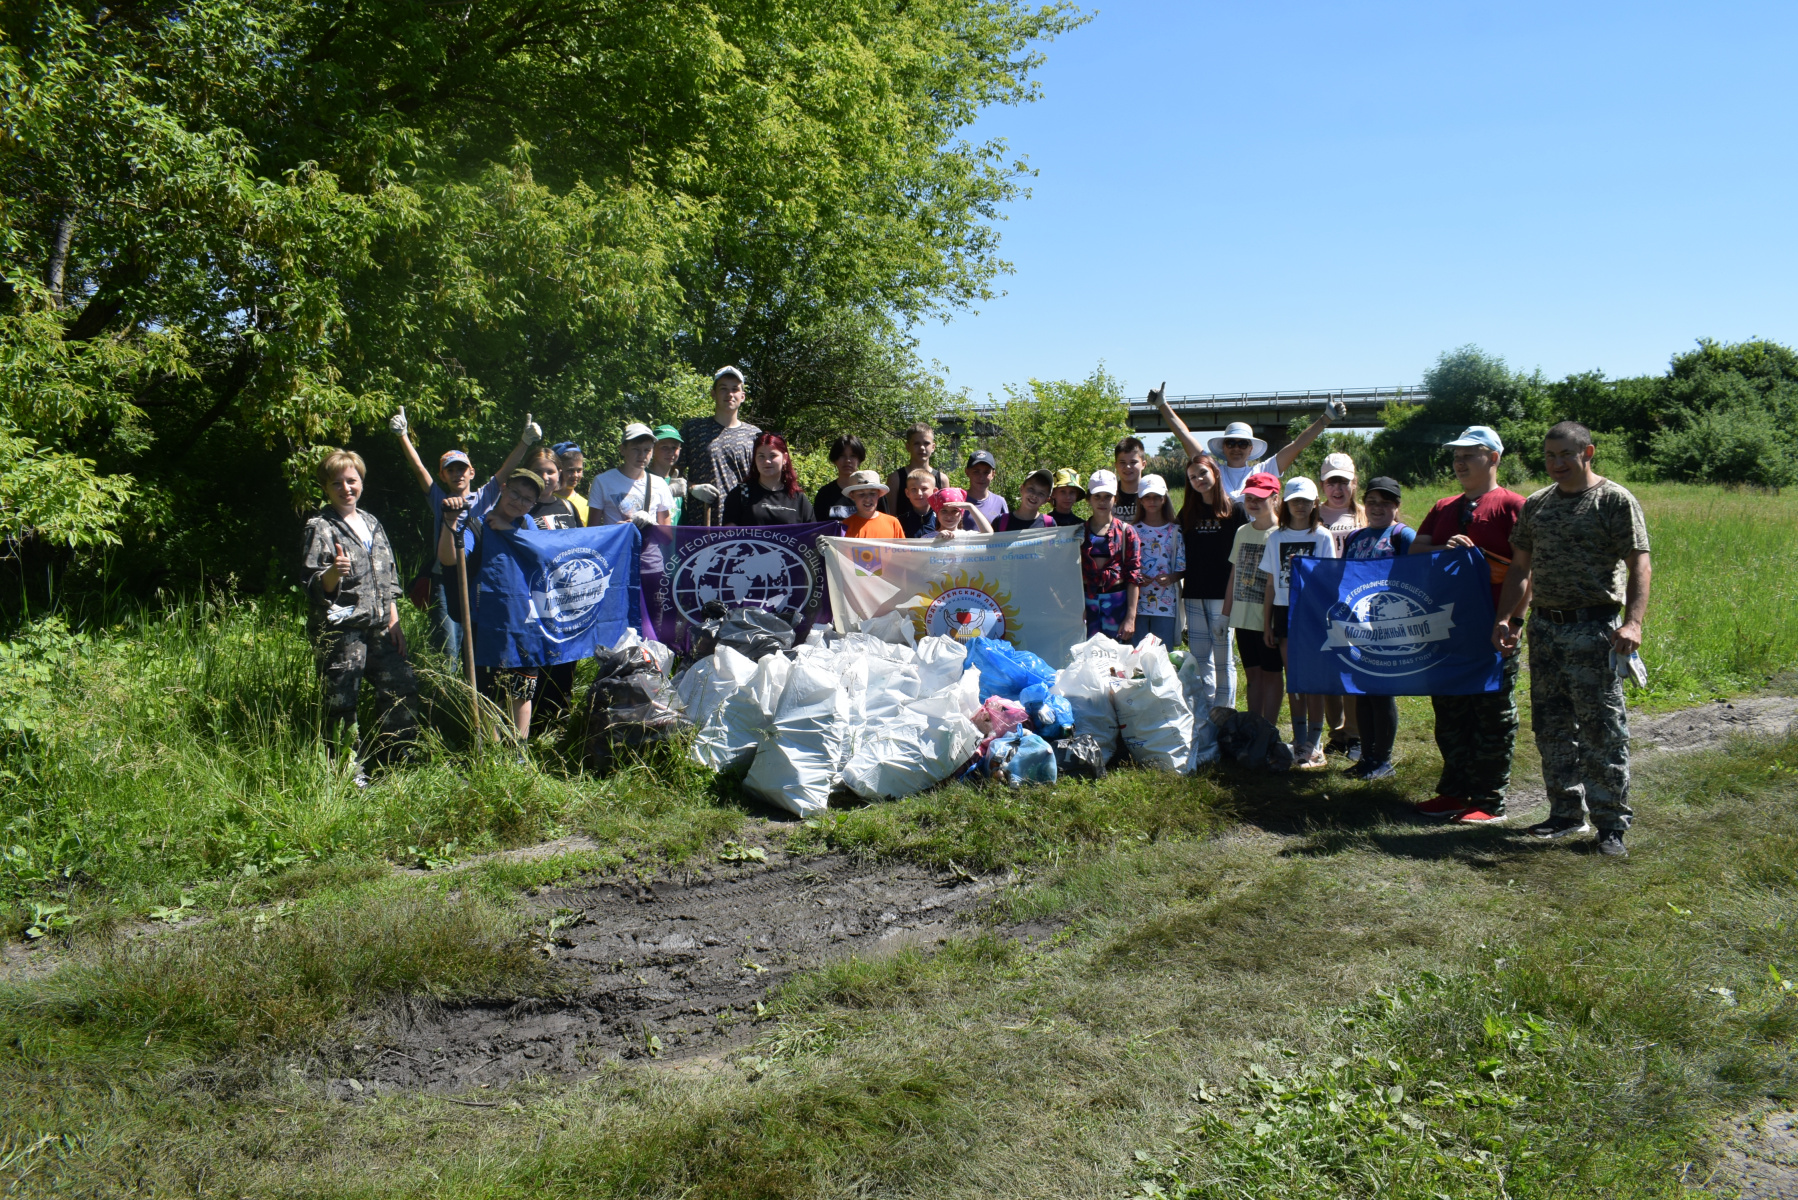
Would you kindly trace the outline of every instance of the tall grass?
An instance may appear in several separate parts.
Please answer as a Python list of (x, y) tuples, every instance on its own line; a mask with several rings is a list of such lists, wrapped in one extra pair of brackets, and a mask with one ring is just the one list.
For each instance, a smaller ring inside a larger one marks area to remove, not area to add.
[[(699, 769), (674, 760), (663, 770), (628, 768), (602, 781), (582, 776), (553, 745), (527, 760), (508, 750), (471, 758), (459, 744), (463, 718), (446, 662), (416, 648), (425, 732), (418, 762), (380, 775), (367, 789), (358, 788), (346, 763), (332, 760), (323, 741), (318, 681), (298, 606), (279, 598), (227, 604), (202, 600), (140, 610), (79, 636), (45, 640), (51, 669), (25, 655), (7, 662), (24, 715), (0, 742), (0, 899), (67, 889), (107, 890), (128, 906), (173, 901), (180, 888), (210, 879), (254, 898), (274, 875), (324, 863), (449, 857), (584, 830), (610, 843), (619, 858), (639, 851), (677, 860), (736, 825), (741, 812), (719, 802)], [(414, 648), (424, 646), (423, 629), (410, 629)]]

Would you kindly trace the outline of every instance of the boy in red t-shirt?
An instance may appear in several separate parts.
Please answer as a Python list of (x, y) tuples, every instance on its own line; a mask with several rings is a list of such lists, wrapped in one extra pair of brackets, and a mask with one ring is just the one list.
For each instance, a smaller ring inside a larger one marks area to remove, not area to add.
[[(1479, 823), (1503, 820), (1519, 718), (1513, 692), (1521, 658), (1513, 654), (1505, 659), (1501, 687), (1497, 692), (1474, 695), (1432, 697), (1435, 719), (1435, 739), (1444, 763), (1435, 796), (1417, 808), (1420, 814), (1446, 820)], [(1498, 468), (1503, 452), (1503, 442), (1492, 428), (1473, 425), (1445, 445), (1452, 450), (1454, 471), (1463, 492), (1437, 502), (1419, 525), (1410, 553), (1426, 553), (1452, 547), (1478, 547), (1491, 569), (1495, 607), (1514, 552), (1510, 538), (1523, 509), (1524, 497), (1497, 484)], [(1527, 609), (1527, 594), (1518, 601), (1517, 614)]]

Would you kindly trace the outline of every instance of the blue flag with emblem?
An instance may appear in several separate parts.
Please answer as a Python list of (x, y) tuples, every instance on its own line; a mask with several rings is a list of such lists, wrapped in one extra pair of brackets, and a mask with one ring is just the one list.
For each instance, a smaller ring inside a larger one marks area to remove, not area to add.
[(1497, 691), (1502, 683), (1501, 657), (1489, 641), (1495, 618), (1488, 564), (1476, 548), (1459, 548), (1387, 559), (1362, 560), (1301, 557), (1293, 559), (1289, 616), (1287, 689), (1291, 694), (1466, 695)]
[(485, 667), (545, 666), (577, 661), (613, 644), (627, 629), (640, 626), (641, 601), (638, 530), (628, 523), (568, 530), (485, 530), (479, 574), (470, 580), (476, 664)]

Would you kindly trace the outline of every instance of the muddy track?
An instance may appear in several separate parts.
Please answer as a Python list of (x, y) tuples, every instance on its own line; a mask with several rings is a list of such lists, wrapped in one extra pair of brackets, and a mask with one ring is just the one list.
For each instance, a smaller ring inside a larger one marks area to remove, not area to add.
[[(992, 901), (1006, 877), (979, 878), (904, 865), (859, 863), (841, 855), (727, 872), (694, 880), (626, 881), (547, 889), (534, 899), (534, 927), (553, 948), (563, 978), (560, 996), (519, 1002), (428, 1005), (406, 1000), (360, 1023), (350, 1046), (339, 1051), (328, 1083), (331, 1094), (349, 1098), (393, 1088), (459, 1091), (536, 1075), (579, 1076), (608, 1061), (689, 1058), (737, 1047), (766, 1029), (755, 1021), (757, 1003), (796, 972), (842, 957), (883, 955), (905, 946), (935, 946)], [(557, 916), (573, 921), (547, 934), (549, 920)]]

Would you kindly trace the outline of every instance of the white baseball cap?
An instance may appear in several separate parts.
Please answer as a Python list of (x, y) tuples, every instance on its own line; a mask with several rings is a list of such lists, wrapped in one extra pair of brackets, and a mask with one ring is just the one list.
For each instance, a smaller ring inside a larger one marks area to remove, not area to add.
[(739, 368), (733, 365), (726, 365), (716, 370), (714, 374), (714, 382), (727, 376), (732, 376), (741, 383), (745, 377)]
[(1290, 501), (1297, 499), (1316, 501), (1318, 497), (1318, 490), (1316, 484), (1307, 477), (1296, 477), (1287, 481), (1284, 486), (1283, 500)]
[(1103, 493), (1115, 496), (1118, 490), (1118, 481), (1116, 476), (1112, 471), (1100, 469), (1091, 474), (1086, 490), (1089, 496), (1096, 493)]
[(649, 439), (654, 440), (655, 436), (654, 431), (644, 423), (638, 422), (631, 422), (625, 427), (621, 438), (621, 443), (629, 443), (641, 439)]
[(1138, 496), (1159, 495), (1164, 497), (1168, 496), (1168, 488), (1165, 480), (1160, 474), (1146, 474), (1140, 478)]
[(1354, 480), (1357, 474), (1353, 459), (1347, 454), (1338, 452), (1327, 455), (1323, 461), (1321, 479), (1325, 481), (1338, 477)]

